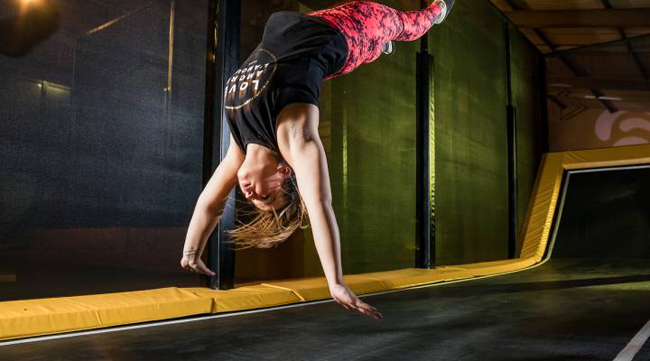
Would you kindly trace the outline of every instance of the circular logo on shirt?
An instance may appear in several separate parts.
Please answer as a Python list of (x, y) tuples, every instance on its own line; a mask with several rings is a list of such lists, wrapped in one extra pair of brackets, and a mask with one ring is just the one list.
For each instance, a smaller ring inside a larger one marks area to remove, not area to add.
[(231, 110), (238, 109), (248, 104), (254, 99), (266, 88), (275, 72), (277, 67), (277, 59), (272, 53), (264, 49), (260, 48), (226, 81), (224, 99), (224, 107)]

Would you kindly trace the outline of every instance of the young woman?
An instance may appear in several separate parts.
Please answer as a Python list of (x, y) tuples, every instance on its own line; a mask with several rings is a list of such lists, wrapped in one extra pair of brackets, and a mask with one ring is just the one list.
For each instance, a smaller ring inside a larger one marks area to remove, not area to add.
[(188, 270), (212, 276), (214, 272), (208, 269), (200, 258), (208, 237), (217, 225), (231, 189), (238, 184), (247, 200), (255, 206), (256, 218), (229, 233), (233, 242), (241, 248), (254, 247), (267, 248), (282, 242), (297, 229), (311, 225), (315, 243), (332, 298), (344, 307), (378, 319), (383, 317), (375, 308), (360, 300), (344, 283), (341, 265), (339, 231), (331, 203), (332, 199), (326, 156), (318, 134), (319, 110), (317, 106), (322, 81), (351, 72), (361, 64), (374, 61), (383, 53), (393, 52), (393, 41), (412, 41), (420, 38), (435, 24), (442, 22), (450, 12), (454, 0), (435, 0), (426, 9), (403, 12), (371, 1), (354, 1), (331, 8), (303, 14), (284, 10), (272, 14), (265, 26), (262, 41), (245, 62), (226, 82), (224, 104), (231, 133), (229, 150), (199, 197), (188, 229), (181, 266)]

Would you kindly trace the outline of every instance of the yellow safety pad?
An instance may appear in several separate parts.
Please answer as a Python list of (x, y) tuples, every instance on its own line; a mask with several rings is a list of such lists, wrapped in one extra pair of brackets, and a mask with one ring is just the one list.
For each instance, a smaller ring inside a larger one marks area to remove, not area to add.
[(523, 269), (531, 266), (537, 263), (533, 257), (522, 259), (518, 258), (514, 259), (494, 261), (477, 263), (445, 266), (439, 267), (435, 269), (456, 270), (463, 270), (475, 277), (511, 272)]
[[(363, 294), (379, 292), (394, 289), (398, 289), (420, 285), (473, 277), (471, 273), (461, 269), (426, 269), (411, 268), (397, 270), (368, 273), (353, 275), (344, 275), (344, 282), (357, 294)], [(326, 279), (322, 277), (305, 279), (268, 282), (263, 284), (293, 291), (304, 301), (311, 301), (329, 298), (330, 294)]]
[(386, 289), (399, 289), (427, 284), (437, 283), (454, 280), (473, 277), (470, 273), (462, 270), (452, 270), (439, 268), (431, 269), (408, 268), (399, 270), (391, 271), (367, 273), (363, 276), (374, 278), (381, 281), (385, 286)]
[[(225, 291), (197, 287), (191, 288), (169, 288), (140, 291), (69, 297), (37, 299), (32, 300), (0, 302), (0, 339), (4, 340), (105, 327), (140, 322), (152, 321), (200, 314), (236, 311), (331, 298), (325, 277), (314, 278), (293, 280), (285, 280), (248, 285)], [(479, 266), (461, 265), (452, 267), (441, 267), (434, 269), (421, 269), (415, 268), (344, 276), (344, 282), (358, 295), (454, 280), (471, 278), (475, 275), (487, 273), (481, 272)], [(502, 262), (488, 262), (484, 264), (494, 272), (504, 270)]]
[(14, 274), (0, 273), (0, 282), (16, 282), (16, 277)]
[[(245, 286), (226, 291), (214, 290), (207, 288), (169, 288), (130, 292), (17, 301), (0, 302), (0, 339), (9, 339), (89, 329), (208, 313), (217, 313), (260, 308), (313, 300), (326, 299), (330, 297), (328, 285), (324, 277), (270, 282)], [(344, 276), (345, 283), (357, 294), (364, 294), (428, 284), (468, 278), (493, 272), (503, 272), (507, 265), (518, 265), (524, 268), (528, 263), (505, 261), (487, 262), (483, 264), (450, 266), (433, 269), (419, 269), (415, 268)], [(482, 267), (486, 267), (486, 271), (481, 271)]]
[(536, 189), (534, 189), (535, 195), (531, 200), (529, 205), (530, 211), (524, 225), (525, 232), (520, 258), (526, 259), (532, 257), (538, 263), (543, 256), (550, 231), (555, 210), (560, 190), (563, 173), (562, 163), (563, 157), (563, 153), (551, 153), (545, 155), (542, 159), (541, 173), (538, 177)]
[[(285, 289), (291, 289), (303, 301), (310, 301), (324, 299), (331, 297), (326, 279), (323, 277), (310, 278), (291, 280), (285, 280), (266, 282), (263, 285)], [(386, 289), (384, 284), (377, 280), (367, 277), (365, 273), (361, 275), (344, 275), (344, 281), (356, 294), (364, 294), (382, 291)]]
[(585, 169), (603, 167), (628, 166), (629, 165), (650, 164), (650, 145), (637, 145), (631, 146), (579, 151), (564, 152), (563, 165), (565, 169)]
[(238, 311), (242, 310), (260, 308), (300, 302), (301, 298), (289, 289), (284, 289), (262, 285), (249, 285), (251, 286), (239, 287), (227, 291), (219, 290), (213, 290), (209, 288), (183, 288), (193, 293), (199, 297), (214, 300), (213, 307), (210, 311), (212, 313)]
[(210, 312), (212, 308), (212, 298), (203, 298), (187, 290), (176, 288), (163, 288), (150, 290), (81, 296), (11, 301), (0, 302), (0, 339), (6, 339), (105, 327), (139, 322), (173, 318)]
[(632, 146), (590, 150), (550, 153), (544, 155), (529, 207), (523, 226), (523, 243), (519, 258), (526, 259), (532, 257), (536, 263), (541, 261), (546, 249), (559, 195), (563, 175), (565, 170), (585, 169), (604, 167), (624, 166), (646, 164), (650, 164), (650, 145), (638, 145)]

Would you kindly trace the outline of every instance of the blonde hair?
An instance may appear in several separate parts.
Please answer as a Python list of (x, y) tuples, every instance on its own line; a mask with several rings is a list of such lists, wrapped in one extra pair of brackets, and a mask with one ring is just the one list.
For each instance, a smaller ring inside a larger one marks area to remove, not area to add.
[(252, 210), (243, 209), (238, 211), (239, 215), (251, 216), (254, 218), (248, 223), (238, 221), (241, 226), (225, 232), (230, 236), (230, 242), (236, 250), (255, 247), (260, 248), (271, 248), (286, 240), (297, 228), (306, 229), (309, 225), (309, 220), (306, 207), (296, 185), (295, 174), (292, 172), (291, 176), (286, 179), (281, 190), (289, 200), (283, 209), (276, 211), (274, 207), (271, 211), (265, 211), (258, 208), (248, 200), (245, 205)]

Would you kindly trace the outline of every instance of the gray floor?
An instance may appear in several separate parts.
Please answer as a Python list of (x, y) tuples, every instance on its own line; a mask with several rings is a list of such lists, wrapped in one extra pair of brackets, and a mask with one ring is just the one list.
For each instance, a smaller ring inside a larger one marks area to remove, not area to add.
[[(519, 273), (492, 278), (368, 297), (363, 298), (384, 313), (384, 320), (377, 321), (354, 314), (333, 303), (317, 304), (283, 310), (150, 328), (0, 347), (0, 360), (251, 360), (483, 360), (612, 360), (650, 318), (650, 264), (645, 260), (554, 259), (537, 268)], [(646, 346), (634, 360), (648, 360), (650, 346)]]

